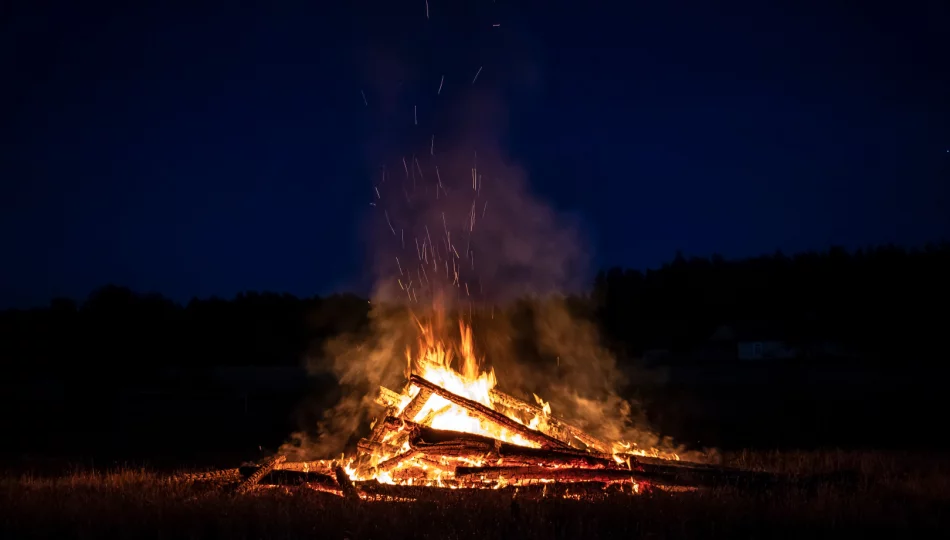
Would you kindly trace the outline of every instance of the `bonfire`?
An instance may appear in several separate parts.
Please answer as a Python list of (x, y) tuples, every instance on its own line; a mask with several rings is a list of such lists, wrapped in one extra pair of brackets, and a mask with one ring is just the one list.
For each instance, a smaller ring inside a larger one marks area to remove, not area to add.
[(183, 479), (235, 482), (239, 493), (254, 489), (276, 474), (273, 484), (296, 474), (297, 482), (313, 489), (355, 499), (377, 498), (416, 499), (422, 490), (501, 489), (573, 497), (612, 493), (639, 494), (653, 489), (680, 490), (727, 484), (773, 484), (777, 479), (771, 475), (684, 461), (675, 453), (653, 448), (639, 448), (624, 441), (603, 441), (553, 414), (548, 402), (535, 395), (533, 404), (498, 390), (494, 370), (482, 370), (475, 354), (471, 326), (461, 322), (458, 346), (449, 347), (435, 335), (431, 326), (419, 322), (420, 337), (418, 351), (406, 350), (406, 384), (400, 391), (379, 387), (374, 399), (380, 410), (368, 437), (359, 440), (355, 454), (334, 459), (289, 462), (280, 454), (255, 465), (238, 469), (183, 475)]

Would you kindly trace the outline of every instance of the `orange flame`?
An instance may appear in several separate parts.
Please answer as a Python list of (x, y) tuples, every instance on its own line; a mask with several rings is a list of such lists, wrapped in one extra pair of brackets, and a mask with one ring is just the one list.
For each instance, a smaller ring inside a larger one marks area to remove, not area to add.
[[(437, 331), (431, 322), (422, 323), (417, 317), (416, 321), (420, 334), (415, 349), (411, 346), (406, 349), (407, 377), (416, 374), (456, 395), (469, 399), (491, 409), (496, 409), (491, 395), (497, 381), (493, 368), (483, 370), (475, 348), (472, 326), (463, 321), (459, 321), (459, 338), (452, 347), (437, 335)], [(413, 457), (408, 440), (401, 440), (398, 433), (390, 432), (382, 440), (385, 450), (372, 453), (370, 467), (361, 474), (352, 461), (345, 466), (348, 475), (355, 480), (374, 479), (382, 483), (435, 485), (440, 486), (453, 479), (455, 465), (469, 466), (502, 465), (501, 459), (487, 463), (485, 459), (474, 456)], [(410, 420), (435, 429), (471, 433), (522, 446), (537, 448), (539, 444), (482, 417), (436, 394), (432, 394), (422, 403), (416, 403), (417, 411)], [(550, 435), (554, 433), (553, 423), (559, 422), (551, 416), (551, 404), (534, 394), (538, 412), (529, 420), (506, 415), (511, 419), (531, 429)], [(674, 454), (665, 454), (655, 449), (644, 450), (619, 440), (613, 444), (614, 461), (630, 468), (630, 454), (660, 457), (667, 459), (680, 459)], [(403, 394), (395, 399), (395, 416), (401, 416), (423, 389), (411, 384)], [(500, 488), (509, 481), (500, 476), (493, 488)], [(451, 482), (448, 487), (460, 487)]]

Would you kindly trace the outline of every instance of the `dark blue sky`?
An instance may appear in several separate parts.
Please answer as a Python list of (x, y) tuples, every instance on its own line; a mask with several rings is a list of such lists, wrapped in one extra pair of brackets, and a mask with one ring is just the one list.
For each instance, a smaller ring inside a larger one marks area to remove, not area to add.
[[(235, 8), (233, 2), (15, 2), (0, 22), (0, 65), (3, 75), (0, 166), (0, 307), (42, 305), (54, 296), (82, 297), (108, 281), (181, 299), (251, 290), (286, 291), (301, 295), (365, 289), (373, 181), (380, 165), (430, 139), (496, 145), (527, 174), (532, 193), (578, 223), (594, 266), (656, 267), (681, 249), (686, 254), (738, 257), (770, 252), (885, 243), (918, 244), (950, 236), (950, 6), (945, 2), (682, 1), (605, 3), (499, 0), (429, 0), (430, 19), (423, 0), (379, 2), (266, 2), (255, 8)], [(412, 105), (421, 111), (420, 127), (413, 124)], [(433, 95), (443, 73), (443, 94)]]

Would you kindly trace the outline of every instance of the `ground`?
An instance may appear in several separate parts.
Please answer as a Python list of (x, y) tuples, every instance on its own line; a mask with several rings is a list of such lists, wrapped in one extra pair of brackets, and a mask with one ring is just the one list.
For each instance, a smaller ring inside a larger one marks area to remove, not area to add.
[(352, 502), (304, 488), (263, 488), (240, 497), (223, 490), (167, 481), (167, 473), (125, 467), (99, 471), (86, 469), (43, 476), (9, 472), (0, 483), (0, 538), (279, 538), (384, 539), (515, 538), (522, 540), (561, 538), (671, 538), (807, 537), (876, 532), (913, 536), (933, 536), (950, 531), (950, 459), (930, 455), (905, 453), (818, 451), (814, 452), (742, 452), (723, 455), (726, 464), (796, 474), (855, 472), (857, 482), (820, 485), (804, 489), (749, 493), (728, 489), (683, 493), (656, 493), (638, 496), (618, 496), (597, 501), (529, 500), (495, 492), (459, 493), (445, 500), (413, 502)]

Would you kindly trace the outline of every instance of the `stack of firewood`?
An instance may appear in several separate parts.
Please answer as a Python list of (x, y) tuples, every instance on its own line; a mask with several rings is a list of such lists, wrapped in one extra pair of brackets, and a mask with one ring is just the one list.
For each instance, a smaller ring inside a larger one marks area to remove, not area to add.
[[(178, 477), (185, 480), (236, 483), (236, 492), (245, 492), (264, 484), (303, 484), (314, 489), (354, 499), (377, 498), (415, 499), (448, 489), (471, 488), (511, 489), (557, 496), (616, 492), (633, 493), (651, 489), (690, 489), (719, 486), (768, 487), (788, 481), (773, 474), (647, 456), (611, 452), (610, 446), (580, 429), (547, 413), (541, 408), (492, 389), (492, 408), (461, 396), (414, 374), (403, 394), (381, 387), (375, 400), (386, 409), (368, 437), (359, 441), (355, 455), (335, 460), (286, 462), (283, 456), (275, 456), (255, 466)], [(481, 435), (431, 428), (432, 413), (418, 417), (431, 397), (438, 396), (485, 425), (491, 425), (532, 446), (524, 446)], [(526, 414), (530, 416), (544, 415), (544, 431), (532, 429), (516, 418)]]

